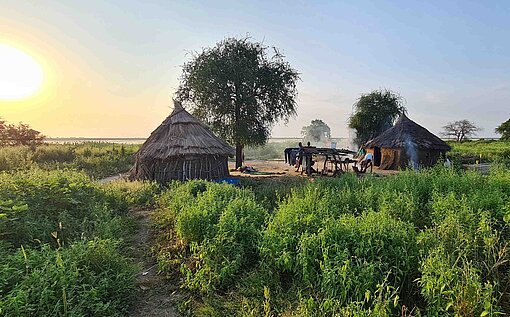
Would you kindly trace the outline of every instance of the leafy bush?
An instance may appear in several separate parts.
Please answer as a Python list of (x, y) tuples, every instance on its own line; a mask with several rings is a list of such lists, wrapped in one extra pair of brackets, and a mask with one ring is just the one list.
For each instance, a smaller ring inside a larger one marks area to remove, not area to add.
[(21, 146), (19, 147), (0, 147), (0, 171), (7, 171), (30, 168), (33, 164), (33, 153), (31, 149), (27, 146)]
[(281, 201), (285, 200), (291, 193), (292, 189), (306, 184), (308, 180), (304, 178), (291, 177), (263, 178), (251, 178), (242, 178), (240, 183), (243, 188), (250, 189), (255, 195), (258, 202), (268, 210), (273, 211)]
[(58, 145), (43, 145), (45, 146), (40, 146), (36, 148), (33, 154), (33, 161), (38, 164), (51, 163), (70, 163), (76, 158), (74, 151), (72, 147)]
[(235, 198), (228, 203), (215, 226), (215, 233), (201, 244), (197, 243), (191, 246), (197, 260), (193, 267), (185, 266), (181, 267), (186, 275), (188, 287), (206, 292), (215, 289), (217, 286), (223, 288), (227, 287), (233, 283), (236, 276), (244, 269), (257, 263), (259, 258), (257, 250), (257, 245), (260, 238), (260, 230), (266, 216), (266, 211), (251, 199)]
[(500, 165), (495, 167), (486, 175), (437, 167), (420, 171), (404, 171), (392, 177), (379, 177), (344, 175), (337, 179), (317, 179), (313, 182), (262, 180), (243, 181), (244, 189), (201, 181), (174, 184), (160, 196), (156, 221), (160, 268), (169, 272), (180, 266), (184, 285), (187, 289), (204, 291), (194, 313), (208, 315), (387, 316), (494, 316), (509, 310), (510, 260), (510, 172)]
[(127, 207), (148, 204), (158, 187), (152, 183), (112, 184), (103, 188), (98, 184), (91, 182), (88, 176), (81, 172), (61, 170), (49, 171), (33, 169), (27, 171), (0, 173), (0, 316), (65, 316), (121, 316), (127, 311), (134, 293), (134, 269), (126, 256), (124, 239), (134, 227), (127, 213)]
[(129, 207), (143, 207), (147, 208), (152, 206), (155, 202), (156, 196), (160, 189), (159, 185), (154, 182), (128, 181), (123, 180), (118, 180), (104, 184), (101, 189), (105, 194), (105, 200), (111, 210), (127, 211)]
[(14, 253), (0, 248), (0, 316), (123, 316), (126, 311), (127, 304), (134, 296), (134, 267), (119, 253), (117, 244), (110, 240), (92, 240), (88, 242), (80, 242), (56, 251), (47, 246), (43, 246), (39, 249), (19, 249)]
[(57, 171), (49, 172), (35, 169), (14, 174), (0, 173), (0, 201), (12, 206), (4, 210), (6, 222), (2, 225), (6, 228), (1, 234), (1, 238), (12, 243), (17, 246), (30, 244), (49, 243), (59, 244), (80, 239), (83, 235), (90, 236), (93, 230), (91, 224), (94, 211), (99, 208), (97, 198), (101, 196), (100, 192), (89, 180), (84, 174), (70, 171)]
[(191, 253), (190, 261), (183, 264), (181, 268), (186, 277), (186, 285), (192, 289), (198, 289), (205, 292), (212, 290), (217, 287), (225, 287), (232, 283), (234, 277), (249, 265), (255, 264), (258, 260), (257, 244), (260, 237), (260, 231), (268, 213), (255, 201), (255, 196), (249, 191), (236, 188), (230, 185), (209, 183), (204, 181), (191, 181), (181, 185), (175, 185), (166, 192), (162, 194), (159, 203), (162, 208), (161, 213), (170, 215), (156, 217), (159, 226), (174, 226), (178, 237), (188, 246)]

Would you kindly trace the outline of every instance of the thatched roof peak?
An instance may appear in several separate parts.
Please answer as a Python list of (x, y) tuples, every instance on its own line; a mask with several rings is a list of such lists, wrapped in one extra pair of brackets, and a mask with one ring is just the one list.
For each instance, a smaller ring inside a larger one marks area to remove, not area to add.
[(180, 102), (174, 100), (174, 108), (171, 114), (164, 120), (160, 126), (153, 131), (137, 153), (137, 159), (155, 159), (164, 160), (179, 156), (198, 156), (202, 155), (225, 156), (231, 156), (235, 153), (234, 149), (223, 140), (214, 135), (210, 129), (185, 110)]
[(367, 142), (365, 146), (367, 148), (379, 147), (382, 148), (405, 148), (411, 143), (419, 149), (447, 151), (451, 149), (449, 145), (438, 137), (420, 125), (410, 119), (403, 113), (396, 122), (394, 126), (385, 131), (375, 138)]
[(172, 113), (173, 113), (184, 110), (184, 107), (183, 107), (181, 102), (174, 99), (173, 98), (174, 109)]

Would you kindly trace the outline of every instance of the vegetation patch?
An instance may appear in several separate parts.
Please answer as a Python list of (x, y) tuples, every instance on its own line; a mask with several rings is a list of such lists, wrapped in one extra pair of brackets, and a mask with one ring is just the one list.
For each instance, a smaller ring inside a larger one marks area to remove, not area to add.
[(47, 170), (62, 169), (72, 169), (84, 172), (92, 178), (97, 179), (128, 171), (131, 167), (134, 161), (133, 155), (138, 149), (140, 145), (133, 145), (106, 143), (90, 142), (77, 144), (46, 144), (27, 146), (24, 145), (0, 147), (0, 171), (11, 171), (24, 170), (32, 168), (38, 168)]
[(160, 268), (170, 276), (180, 276), (181, 285), (190, 291), (190, 300), (186, 307), (190, 313), (201, 316), (258, 316), (262, 315), (307, 316), (472, 316), (494, 316), (508, 310), (509, 254), (508, 247), (510, 212), (510, 172), (495, 167), (488, 175), (437, 168), (417, 172), (407, 171), (391, 177), (357, 177), (348, 174), (336, 179), (318, 179), (314, 182), (281, 182), (269, 181), (266, 191), (254, 180), (246, 181), (243, 188), (200, 181), (174, 184), (160, 196), (154, 221), (158, 236), (157, 252)]
[(119, 183), (102, 186), (90, 181), (89, 177), (83, 173), (66, 170), (45, 171), (35, 168), (27, 171), (0, 173), (0, 316), (124, 316), (136, 294), (134, 286), (135, 268), (129, 258), (129, 248), (125, 240), (136, 228), (128, 213), (129, 207), (150, 205), (158, 189), (156, 185), (149, 183)]

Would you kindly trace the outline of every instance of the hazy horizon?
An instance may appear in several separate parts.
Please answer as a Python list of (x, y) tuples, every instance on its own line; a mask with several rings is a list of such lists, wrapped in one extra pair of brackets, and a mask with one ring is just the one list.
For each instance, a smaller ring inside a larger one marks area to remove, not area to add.
[(279, 123), (273, 130), (273, 137), (299, 137), (301, 128), (317, 118), (326, 122), (336, 137), (348, 137), (347, 120), (358, 97), (375, 89), (386, 88), (399, 92), (406, 100), (409, 117), (434, 133), (439, 133), (442, 126), (451, 121), (469, 119), (482, 127), (479, 137), (495, 137), (494, 128), (510, 117), (510, 58), (508, 54), (510, 33), (510, 2), (502, 1), (345, 1), (340, 3), (335, 1), (283, 1), (275, 3), (268, 1), (219, 1), (214, 3), (153, 1), (141, 3), (136, 1), (16, 1), (0, 0), (0, 44), (16, 47), (33, 57), (44, 69), (44, 83), (40, 92), (32, 97), (15, 101), (0, 100), (0, 117), (12, 123), (25, 122), (49, 137), (126, 138), (146, 138), (171, 112), (171, 96), (177, 88), (182, 64), (190, 58), (188, 52), (211, 46), (228, 36), (244, 36), (248, 34), (255, 40), (280, 49), (292, 66), (301, 73), (297, 117), (291, 119), (287, 126)]

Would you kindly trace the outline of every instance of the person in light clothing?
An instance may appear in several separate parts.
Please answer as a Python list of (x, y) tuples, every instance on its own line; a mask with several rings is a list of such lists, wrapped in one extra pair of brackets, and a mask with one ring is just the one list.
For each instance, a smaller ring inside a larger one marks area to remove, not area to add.
[(372, 164), (373, 158), (373, 154), (371, 153), (366, 153), (366, 154), (360, 164), (362, 172), (363, 170), (364, 172), (367, 168), (369, 164)]

